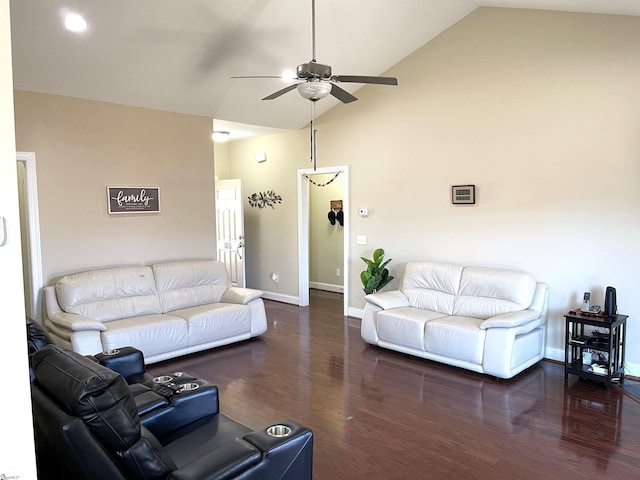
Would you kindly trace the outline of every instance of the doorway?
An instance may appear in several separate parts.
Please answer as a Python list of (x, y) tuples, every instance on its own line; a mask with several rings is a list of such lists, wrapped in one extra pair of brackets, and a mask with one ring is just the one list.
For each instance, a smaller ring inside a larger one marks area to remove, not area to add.
[(240, 179), (228, 179), (226, 180), (217, 180), (215, 186), (216, 231), (217, 239), (217, 259), (225, 264), (232, 284), (236, 287), (246, 287), (246, 282), (244, 252), (245, 252), (243, 199)]
[[(348, 316), (349, 271), (348, 267), (349, 251), (349, 173), (348, 166), (336, 166), (311, 169), (298, 170), (297, 176), (298, 192), (298, 221), (299, 283), (299, 306), (309, 306), (310, 268), (310, 192), (310, 183), (307, 177), (318, 174), (327, 174), (340, 175), (344, 186), (342, 202), (343, 218), (343, 261), (341, 273), (343, 280), (343, 315)], [(329, 211), (329, 204), (326, 209)]]
[(43, 288), (42, 261), (41, 254), (38, 200), (36, 168), (36, 157), (34, 152), (16, 152), (18, 179), (18, 189), (20, 213), (22, 252), (23, 275), (25, 299), (25, 310), (27, 315), (38, 322), (43, 322), (42, 300), (40, 293)]

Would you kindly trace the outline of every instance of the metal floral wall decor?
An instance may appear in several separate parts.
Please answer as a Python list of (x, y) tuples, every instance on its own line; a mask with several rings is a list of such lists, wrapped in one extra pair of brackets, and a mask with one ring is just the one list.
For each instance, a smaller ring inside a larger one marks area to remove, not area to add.
[(249, 204), (252, 207), (256, 207), (260, 209), (266, 208), (267, 206), (274, 209), (276, 204), (282, 204), (282, 197), (276, 194), (273, 190), (270, 190), (265, 192), (259, 192), (251, 194), (248, 198)]

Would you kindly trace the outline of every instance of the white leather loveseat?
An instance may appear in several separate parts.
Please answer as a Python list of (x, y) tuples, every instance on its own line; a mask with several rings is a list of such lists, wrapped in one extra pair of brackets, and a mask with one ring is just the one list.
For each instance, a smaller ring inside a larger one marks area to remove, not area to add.
[(512, 270), (477, 267), (465, 267), (453, 264), (434, 262), (413, 262), (407, 264), (400, 290), (379, 292), (367, 295), (361, 328), (361, 336), (367, 343), (505, 379), (510, 378), (542, 359), (545, 353), (548, 285), (537, 282), (530, 274)]
[(84, 355), (89, 355), (130, 345), (141, 350), (147, 364), (259, 336), (267, 330), (266, 315), (261, 291), (230, 286), (226, 268), (221, 262), (213, 260), (188, 260), (144, 266), (128, 266), (89, 271), (63, 276), (52, 286), (45, 287), (46, 320), (44, 325), (56, 343)]

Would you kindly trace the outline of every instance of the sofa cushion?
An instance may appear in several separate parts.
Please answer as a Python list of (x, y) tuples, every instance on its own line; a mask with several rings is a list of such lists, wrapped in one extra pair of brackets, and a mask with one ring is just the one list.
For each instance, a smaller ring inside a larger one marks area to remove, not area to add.
[(474, 267), (466, 267), (462, 274), (458, 298), (456, 299), (453, 314), (458, 315), (486, 319), (495, 316), (528, 308), (531, 304), (536, 287), (536, 280), (527, 273), (518, 271), (492, 268)]
[(80, 315), (104, 322), (130, 317), (150, 314), (161, 313), (161, 308), (152, 271), (149, 267), (143, 267), (131, 266), (89, 271), (63, 276), (56, 284), (56, 293), (59, 305), (63, 311)]
[(424, 346), (425, 324), (435, 319), (443, 317), (443, 313), (409, 307), (403, 307), (379, 312), (377, 318), (377, 333), (381, 341), (397, 344), (420, 350), (424, 350)]
[(145, 357), (148, 357), (183, 348), (188, 346), (189, 333), (186, 320), (176, 316), (165, 314), (157, 314), (123, 319), (109, 322), (108, 330), (100, 333), (104, 350), (111, 350), (125, 346), (132, 346), (142, 351)]
[(453, 313), (455, 297), (458, 292), (463, 267), (458, 265), (435, 262), (413, 262), (406, 265), (401, 291), (408, 297), (410, 306), (422, 309), (438, 312), (449, 315)]
[(201, 344), (242, 335), (251, 336), (251, 311), (250, 306), (234, 304), (218, 303), (214, 304), (203, 305), (172, 311), (171, 315), (177, 316), (186, 320), (188, 327), (189, 336), (191, 345)]
[(220, 302), (221, 296), (229, 286), (228, 273), (223, 263), (214, 260), (188, 261), (171, 262), (153, 265), (152, 268), (163, 311), (168, 312), (200, 305)]
[(469, 362), (481, 365), (483, 360), (483, 353), (486, 330), (482, 330), (478, 327), (482, 321), (475, 318), (454, 316), (432, 320), (426, 324), (425, 333), (425, 342), (422, 348), (430, 353), (442, 356), (447, 358)]

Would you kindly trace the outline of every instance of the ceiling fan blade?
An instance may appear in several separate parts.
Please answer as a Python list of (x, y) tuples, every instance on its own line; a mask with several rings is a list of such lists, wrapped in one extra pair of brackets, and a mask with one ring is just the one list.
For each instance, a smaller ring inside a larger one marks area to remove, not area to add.
[(332, 81), (354, 83), (378, 84), (385, 85), (397, 85), (398, 83), (397, 78), (393, 77), (369, 76), (340, 75), (330, 77)]
[(298, 84), (292, 84), (268, 96), (263, 98), (262, 100), (271, 100), (277, 98), (282, 95), (296, 88)]
[(339, 100), (344, 103), (350, 103), (358, 99), (350, 93), (336, 85), (332, 84), (330, 94)]
[(259, 76), (233, 76), (229, 78), (236, 79), (249, 79), (254, 78), (258, 79), (267, 78), (274, 78), (281, 79), (284, 77), (280, 76), (263, 76), (257, 75)]

